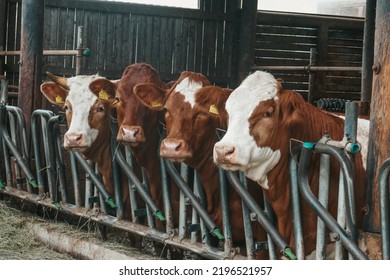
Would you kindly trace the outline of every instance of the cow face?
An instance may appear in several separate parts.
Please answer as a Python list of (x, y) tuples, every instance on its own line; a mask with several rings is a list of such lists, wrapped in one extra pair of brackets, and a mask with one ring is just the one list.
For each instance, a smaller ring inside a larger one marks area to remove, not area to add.
[(118, 125), (117, 141), (123, 144), (128, 145), (134, 148), (145, 142), (148, 137), (153, 138), (158, 122), (158, 113), (145, 107), (135, 96), (133, 92), (133, 87), (139, 83), (149, 83), (166, 88), (165, 84), (160, 80), (155, 69), (148, 64), (140, 63), (130, 65), (126, 68), (120, 80), (114, 83), (106, 79), (99, 79), (94, 81), (90, 87), (97, 97), (102, 89), (110, 93), (107, 103), (116, 110)]
[[(78, 76), (66, 79), (56, 77), (50, 74), (48, 74), (55, 82), (46, 82), (41, 85), (41, 90), (45, 97), (53, 104), (60, 106), (65, 110), (68, 126), (68, 130), (64, 136), (64, 148), (71, 149), (83, 152), (91, 148), (98, 138), (102, 131), (109, 130), (109, 122), (107, 116), (107, 105), (93, 94), (89, 88), (90, 83), (94, 80), (99, 77), (95, 75), (89, 76)], [(102, 92), (101, 96), (104, 100), (106, 93)]]
[(227, 132), (219, 142), (215, 144), (213, 154), (214, 162), (225, 169), (234, 171), (239, 170), (243, 171), (246, 176), (251, 179), (258, 182), (263, 188), (268, 189), (267, 173), (277, 164), (280, 158), (280, 150), (272, 150), (272, 143), (269, 143), (271, 129), (275, 122), (275, 118), (278, 118), (278, 111), (277, 106), (278, 98), (277, 94), (281, 84), (271, 75), (265, 72), (257, 71), (246, 78), (239, 87), (232, 92), (226, 103), (226, 110), (229, 116)]
[[(218, 122), (218, 117), (211, 116), (208, 111), (212, 101), (204, 98), (207, 91), (214, 92), (221, 89), (217, 87), (212, 87), (206, 77), (201, 74), (185, 71), (171, 89), (167, 90), (162, 90), (149, 84), (143, 84), (135, 86), (135, 95), (147, 106), (156, 110), (165, 110), (165, 119), (167, 130), (167, 136), (162, 142), (160, 148), (160, 155), (175, 162), (185, 162), (189, 164), (193, 163), (198, 158), (202, 158), (202, 155), (208, 150), (204, 145), (208, 137), (215, 137), (215, 128)], [(214, 112), (217, 111), (216, 104), (214, 107)], [(209, 124), (214, 122), (214, 126)]]

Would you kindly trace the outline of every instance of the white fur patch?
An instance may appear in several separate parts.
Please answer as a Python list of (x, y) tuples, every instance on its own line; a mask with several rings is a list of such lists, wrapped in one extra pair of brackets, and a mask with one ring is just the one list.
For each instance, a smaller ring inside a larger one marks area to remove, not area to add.
[(185, 99), (185, 101), (190, 103), (191, 107), (193, 108), (195, 104), (195, 93), (196, 93), (198, 89), (202, 88), (202, 83), (192, 81), (191, 82), (187, 76), (185, 79), (184, 79), (176, 86), (175, 91), (183, 95)]
[[(234, 153), (231, 164), (221, 165), (222, 168), (233, 170), (241, 170), (249, 178), (257, 182), (265, 189), (269, 188), (268, 184), (267, 173), (274, 168), (280, 158), (280, 150), (274, 151), (267, 147), (258, 147), (255, 140), (249, 133), (249, 119), (253, 112), (260, 102), (271, 99), (277, 99), (277, 81), (271, 74), (260, 71), (256, 71), (245, 79), (239, 87), (232, 92), (226, 103), (226, 109), (229, 115), (229, 122), (227, 131), (225, 135), (216, 145), (234, 147)], [(214, 155), (214, 160), (217, 158)]]
[(97, 100), (97, 96), (90, 91), (89, 86), (92, 81), (96, 79), (101, 77), (97, 75), (92, 75), (90, 76), (78, 76), (72, 77), (68, 79), (69, 92), (67, 97), (67, 101), (71, 103), (72, 109), (72, 120), (67, 133), (79, 133), (84, 135), (84, 141), (83, 145), (90, 146), (96, 139), (98, 135), (98, 130), (90, 127), (88, 120), (90, 109), (94, 104)]

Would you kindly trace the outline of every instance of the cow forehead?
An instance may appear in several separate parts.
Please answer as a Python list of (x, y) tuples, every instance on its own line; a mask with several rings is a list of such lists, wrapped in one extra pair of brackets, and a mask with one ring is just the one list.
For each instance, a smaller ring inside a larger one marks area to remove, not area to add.
[(184, 100), (185, 102), (189, 102), (192, 108), (194, 107), (195, 103), (195, 95), (198, 89), (202, 88), (202, 83), (197, 81), (191, 80), (187, 77), (186, 77), (176, 85), (175, 90), (176, 93), (184, 96)]
[(94, 80), (101, 77), (97, 75), (92, 75), (90, 76), (76, 76), (68, 79), (69, 92), (68, 95), (67, 100), (72, 104), (73, 108), (76, 106), (82, 110), (86, 110), (86, 113), (88, 113), (91, 106), (95, 103), (97, 99), (96, 95), (91, 92), (89, 88), (90, 83)]
[(278, 85), (277, 81), (271, 74), (261, 71), (257, 71), (250, 75), (243, 81), (239, 87), (232, 92), (228, 99), (226, 103), (226, 109), (230, 117), (234, 116), (237, 117), (244, 117), (248, 120), (251, 115), (260, 102), (271, 99), (277, 99)]

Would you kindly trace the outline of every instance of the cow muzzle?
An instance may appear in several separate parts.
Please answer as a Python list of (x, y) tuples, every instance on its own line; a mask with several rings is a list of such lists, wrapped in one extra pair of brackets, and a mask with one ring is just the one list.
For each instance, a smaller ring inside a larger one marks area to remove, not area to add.
[(85, 138), (83, 134), (79, 133), (71, 132), (73, 133), (66, 133), (64, 138), (64, 148), (69, 149), (83, 149), (87, 148), (87, 145), (85, 143)]
[(220, 145), (216, 144), (214, 147), (214, 162), (217, 164), (231, 164), (235, 163), (233, 162), (235, 157), (235, 150), (236, 150), (234, 146)]
[(192, 157), (192, 152), (189, 147), (187, 143), (182, 139), (167, 138), (162, 141), (160, 148), (160, 156), (168, 159), (174, 162), (182, 162)]
[(118, 133), (117, 140), (122, 143), (124, 144), (128, 144), (132, 145), (140, 143), (145, 142), (145, 138), (143, 129), (139, 126), (121, 126)]

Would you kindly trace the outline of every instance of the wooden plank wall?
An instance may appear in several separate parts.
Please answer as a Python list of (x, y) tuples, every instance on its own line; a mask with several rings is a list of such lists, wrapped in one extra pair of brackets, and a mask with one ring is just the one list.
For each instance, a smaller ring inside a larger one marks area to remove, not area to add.
[[(99, 73), (104, 76), (111, 78), (119, 78), (126, 66), (132, 63), (139, 62), (149, 63), (157, 69), (164, 80), (175, 80), (182, 70), (188, 70), (205, 73), (215, 83), (226, 84), (234, 75), (231, 63), (232, 59), (232, 34), (234, 14), (212, 13), (194, 10), (120, 3), (111, 3), (87, 1), (59, 1), (51, 0), (46, 2), (44, 45), (46, 49), (71, 49), (75, 47), (75, 33), (78, 25), (84, 26), (86, 33), (86, 45), (91, 49), (91, 57), (83, 60), (83, 74)], [(49, 57), (45, 59), (47, 69), (54, 69), (59, 73), (70, 75), (74, 74), (73, 59), (58, 57)]]
[[(159, 72), (163, 79), (169, 81), (177, 78), (181, 71), (186, 70), (201, 72), (207, 75), (213, 83), (228, 86), (236, 75), (232, 59), (234, 46), (233, 35), (234, 20), (238, 17), (233, 9), (225, 10), (221, 12), (215, 11), (216, 7), (212, 6), (214, 12), (197, 10), (177, 8), (113, 2), (45, 0), (44, 50), (51, 50), (76, 49), (77, 31), (77, 26), (84, 26), (85, 32), (85, 44), (91, 51), (91, 56), (83, 60), (82, 67), (82, 74), (89, 74), (98, 73), (109, 78), (119, 78), (126, 66), (136, 62), (144, 62), (152, 64)], [(19, 39), (14, 37), (20, 35), (20, 24), (16, 24), (20, 17), (20, 1), (10, 0), (6, 2), (11, 15), (7, 43), (7, 50), (18, 50)], [(44, 72), (48, 70), (60, 75), (71, 76), (75, 74), (75, 60), (71, 57), (50, 56), (44, 58)], [(7, 66), (8, 71), (14, 73), (18, 72), (17, 56)]]
[[(127, 65), (137, 62), (147, 62), (155, 67), (165, 81), (175, 80), (181, 71), (186, 70), (201, 72), (207, 75), (213, 83), (223, 86), (235, 86), (237, 60), (239, 15), (237, 11), (238, 1), (200, 1), (200, 10), (111, 2), (46, 0), (44, 36), (44, 49), (72, 49), (76, 48), (77, 26), (83, 25), (86, 33), (85, 45), (91, 49), (91, 57), (82, 60), (82, 73), (89, 74), (98, 73), (109, 78), (118, 79)], [(326, 66), (361, 66), (364, 19), (267, 12), (259, 11), (257, 21), (254, 66), (305, 66), (309, 64), (310, 48), (317, 48), (317, 65)], [(314, 99), (325, 97), (336, 97), (356, 100), (360, 99), (361, 72), (330, 72), (316, 74)], [(6, 0), (8, 28), (6, 35), (7, 50), (20, 50), (20, 0)], [(297, 90), (306, 98), (308, 87), (308, 73), (304, 71), (271, 71), (274, 75), (282, 78), (285, 82), (285, 87)], [(59, 75), (71, 76), (75, 74), (75, 60), (71, 57), (52, 57), (44, 57), (43, 73), (47, 70)], [(5, 69), (12, 85), (18, 85), (19, 57), (7, 57)]]
[[(317, 66), (349, 66), (357, 67), (361, 66), (362, 58), (363, 36), (364, 20), (356, 18), (346, 18), (297, 14), (278, 13), (259, 11), (257, 24), (255, 54), (254, 62), (255, 66), (306, 66), (310, 64), (310, 48), (316, 48)], [(361, 72), (318, 72), (316, 76), (314, 96), (314, 100), (321, 98), (341, 98), (355, 100), (360, 100)], [(307, 71), (293, 71), (273, 70), (269, 72), (284, 80), (284, 88), (295, 89), (307, 99), (309, 75)]]

